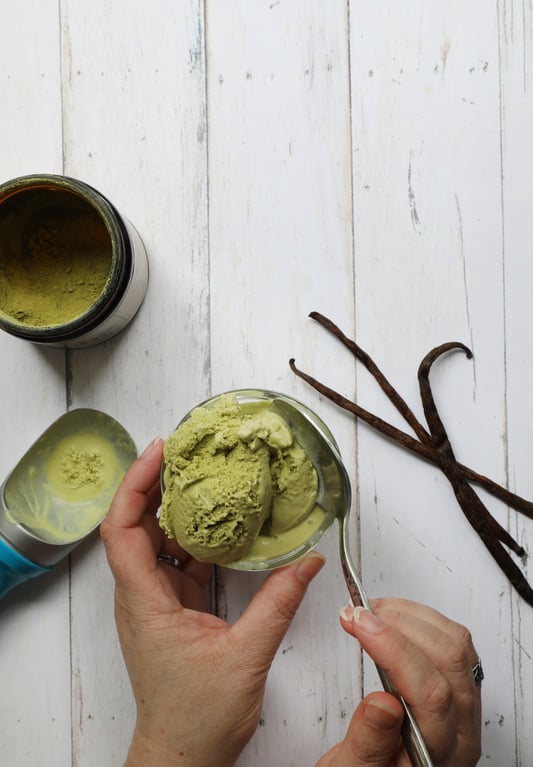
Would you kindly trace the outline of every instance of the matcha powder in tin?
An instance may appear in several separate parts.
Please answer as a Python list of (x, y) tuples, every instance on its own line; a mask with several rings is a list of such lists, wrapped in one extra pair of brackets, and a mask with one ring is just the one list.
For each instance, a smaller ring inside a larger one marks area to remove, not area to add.
[(0, 185), (0, 329), (22, 339), (59, 348), (81, 348), (101, 343), (118, 334), (129, 324), (142, 304), (148, 285), (149, 271), (145, 247), (135, 227), (117, 211), (109, 200), (88, 184), (66, 176), (34, 175), (15, 178)]
[(111, 244), (107, 230), (96, 211), (87, 208), (83, 210), (68, 210), (64, 212), (59, 209), (43, 213), (24, 233), (21, 248), (5, 248), (0, 265), (0, 304), (4, 312), (19, 322), (36, 327), (59, 325), (78, 317), (91, 306), (101, 293), (107, 281), (111, 264)]

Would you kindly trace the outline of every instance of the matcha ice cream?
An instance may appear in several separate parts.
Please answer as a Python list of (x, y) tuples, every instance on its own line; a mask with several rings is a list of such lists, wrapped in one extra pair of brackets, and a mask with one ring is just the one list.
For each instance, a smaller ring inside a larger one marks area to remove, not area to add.
[(295, 546), (295, 536), (304, 540), (321, 524), (324, 514), (316, 505), (318, 482), (316, 471), (304, 450), (295, 440), (286, 422), (269, 408), (269, 402), (239, 403), (235, 395), (226, 394), (203, 406), (193, 410), (189, 416), (167, 440), (165, 446), (164, 490), (160, 520), (160, 524), (169, 537), (176, 538), (182, 547), (198, 560), (226, 564), (254, 555), (280, 553), (280, 547), (288, 551)]

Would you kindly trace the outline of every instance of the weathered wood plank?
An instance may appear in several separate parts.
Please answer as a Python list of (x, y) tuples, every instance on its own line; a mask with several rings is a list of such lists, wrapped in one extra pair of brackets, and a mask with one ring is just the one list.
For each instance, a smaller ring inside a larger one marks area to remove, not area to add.
[[(122, 335), (100, 346), (70, 354), (72, 406), (93, 406), (108, 412), (126, 426), (141, 450), (155, 435), (167, 436), (186, 410), (209, 393), (209, 285), (207, 267), (207, 198), (203, 12), (200, 1), (182, 3), (164, 2), (153, 5), (123, 5), (104, 2), (90, 4), (72, 0), (62, 3), (63, 47), (63, 102), (65, 133), (65, 166), (68, 173), (91, 183), (106, 195), (139, 231), (149, 253), (150, 283), (146, 300), (134, 322)], [(113, 616), (113, 586), (101, 543), (96, 539), (74, 557), (72, 577), (73, 695), (73, 750), (76, 767), (119, 764), (127, 749), (134, 716), (132, 699), (117, 642)]]
[[(530, 445), (533, 432), (533, 413), (529, 401), (533, 375), (533, 351), (530, 339), (533, 315), (531, 268), (531, 245), (533, 234), (533, 221), (530, 213), (529, 192), (533, 170), (533, 158), (529, 146), (533, 128), (533, 19), (530, 5), (526, 3), (508, 2), (499, 4), (500, 79), (501, 83), (501, 145), (503, 236), (502, 246), (504, 259), (505, 337), (507, 472), (509, 486), (516, 492), (533, 498), (533, 479), (531, 471)], [(514, 704), (504, 725), (515, 730), (516, 764), (524, 767), (532, 761), (533, 735), (530, 724), (533, 718), (533, 703), (530, 693), (533, 683), (533, 648), (530, 640), (533, 635), (533, 610), (520, 599), (513, 596), (511, 631), (504, 646), (512, 660)], [(512, 512), (509, 516), (510, 529), (529, 552), (533, 538), (533, 523)], [(531, 581), (531, 567), (526, 568)]]
[[(287, 360), (294, 355), (302, 366), (334, 375), (339, 382), (353, 392), (353, 366), (335, 366), (337, 348), (306, 315), (317, 308), (353, 328), (351, 194), (351, 155), (348, 92), (348, 46), (346, 4), (329, 2), (327, 14), (321, 2), (208, 3), (207, 14), (211, 314), (213, 391), (254, 386), (291, 393), (315, 408), (331, 427), (342, 446), (347, 462), (353, 467), (353, 425), (292, 375)], [(330, 561), (310, 592), (275, 661), (268, 683), (261, 727), (240, 760), (239, 765), (311, 764), (342, 736), (358, 693), (359, 650), (343, 636), (338, 624), (338, 609), (348, 601), (337, 558), (335, 530), (321, 546)], [(262, 578), (219, 572), (220, 597), (232, 621), (238, 616)]]
[[(420, 358), (433, 346), (446, 340), (462, 340), (474, 350), (473, 362), (457, 354), (436, 364), (433, 379), (436, 397), (459, 459), (501, 482), (507, 482), (507, 372), (509, 335), (506, 331), (505, 254), (504, 190), (501, 183), (502, 168), (501, 35), (494, 3), (489, 13), (486, 4), (442, 3), (429, 14), (423, 2), (396, 9), (380, 2), (369, 8), (359, 3), (352, 4), (352, 98), (354, 119), (356, 268), (356, 296), (358, 341), (376, 356), (408, 401), (421, 413), (415, 375)], [(499, 764), (514, 764), (516, 698), (512, 687), (514, 632), (511, 605), (515, 603), (508, 583), (465, 520), (443, 477), (435, 469), (423, 466), (362, 428), (358, 436), (364, 573), (375, 593), (392, 593), (428, 602), (470, 627), (487, 671), (484, 686), (484, 758)], [(361, 376), (357, 390), (361, 401), (383, 413), (388, 412), (371, 382)], [(488, 506), (505, 525), (506, 508), (491, 499)], [(513, 195), (524, 194), (519, 185), (513, 187)]]
[[(70, 658), (68, 562), (64, 562), (50, 575), (44, 575), (13, 590), (0, 602), (0, 736), (3, 764), (27, 767), (36, 764), (68, 764), (70, 759)], [(61, 92), (59, 61), (59, 28), (57, 3), (48, 1), (4, 4), (0, 12), (0, 99), (2, 119), (0, 125), (0, 178), (2, 182), (20, 175), (38, 172), (62, 173)], [(56, 350), (44, 350), (1, 332), (0, 337), (0, 357), (2, 368), (0, 419), (3, 428), (0, 446), (0, 468), (2, 481), (42, 432), (65, 411), (64, 354)]]

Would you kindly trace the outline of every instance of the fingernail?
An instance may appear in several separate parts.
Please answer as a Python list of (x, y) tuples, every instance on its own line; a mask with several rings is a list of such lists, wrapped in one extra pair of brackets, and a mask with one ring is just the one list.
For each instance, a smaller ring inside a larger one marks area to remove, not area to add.
[(376, 633), (382, 630), (384, 624), (377, 616), (361, 606), (356, 606), (353, 612), (353, 620), (357, 627), (368, 633)]
[(349, 623), (353, 620), (354, 613), (354, 609), (353, 605), (347, 605), (349, 606), (342, 607), (339, 612), (340, 612), (340, 617), (345, 621)]
[(365, 722), (374, 729), (383, 730), (391, 730), (398, 726), (400, 719), (397, 711), (383, 703), (369, 699), (365, 704), (364, 717)]
[(296, 575), (307, 583), (309, 583), (314, 578), (325, 563), (325, 558), (317, 552), (310, 552), (299, 562), (296, 568)]
[(155, 448), (162, 441), (160, 437), (157, 437), (147, 446), (143, 452), (141, 457), (143, 457), (149, 455)]

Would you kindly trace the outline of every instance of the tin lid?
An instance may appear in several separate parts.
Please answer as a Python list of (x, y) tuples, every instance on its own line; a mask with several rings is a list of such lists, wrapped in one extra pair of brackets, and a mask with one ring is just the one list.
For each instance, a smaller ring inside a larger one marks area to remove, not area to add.
[(4, 492), (6, 483), (4, 482), (0, 490), (0, 539), (3, 538), (14, 550), (21, 557), (43, 568), (50, 568), (63, 559), (80, 541), (75, 541), (65, 545), (53, 545), (38, 538), (30, 532), (30, 530), (12, 520), (9, 510), (5, 503)]
[(57, 563), (100, 524), (127, 469), (136, 457), (136, 449), (131, 437), (115, 419), (97, 410), (77, 409), (65, 414), (55, 421), (29, 449), (15, 467), (0, 489), (0, 534), (23, 556), (41, 566), (48, 567)]

